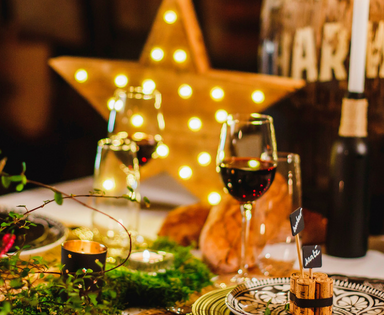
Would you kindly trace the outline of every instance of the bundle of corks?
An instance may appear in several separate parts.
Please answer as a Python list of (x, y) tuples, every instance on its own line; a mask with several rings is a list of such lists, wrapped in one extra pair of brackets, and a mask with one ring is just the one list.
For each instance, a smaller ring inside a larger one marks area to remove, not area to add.
[(290, 280), (290, 313), (293, 315), (332, 315), (333, 283), (333, 279), (329, 278), (327, 274), (319, 272), (315, 273), (311, 276), (307, 273), (302, 273), (298, 272), (292, 274)]
[[(204, 260), (216, 274), (236, 272), (239, 264), (240, 239), (241, 231), (241, 216), (239, 203), (227, 194), (219, 205), (211, 207), (202, 203), (180, 207), (170, 212), (158, 234), (160, 236), (166, 236), (184, 246), (193, 245), (200, 248)], [(247, 251), (248, 264), (250, 268), (255, 265), (256, 259), (266, 244), (284, 240), (290, 229), (288, 216), (290, 212), (290, 200), (287, 194), (287, 183), (281, 174), (276, 173), (274, 183), (267, 192), (256, 202), (254, 214), (251, 224), (251, 229)], [(319, 214), (304, 210), (304, 218), (306, 222), (306, 228), (302, 234), (302, 244), (320, 244), (324, 242), (325, 237), (326, 219)], [(260, 234), (260, 224), (264, 224), (264, 234)]]

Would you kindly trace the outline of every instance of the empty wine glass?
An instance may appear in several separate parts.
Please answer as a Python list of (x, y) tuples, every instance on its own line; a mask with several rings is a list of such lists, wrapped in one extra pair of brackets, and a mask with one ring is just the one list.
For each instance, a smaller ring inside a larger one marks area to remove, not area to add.
[(275, 178), (274, 191), (270, 190), (264, 197), (268, 197), (268, 204), (266, 205), (266, 211), (278, 211), (280, 222), (274, 222), (273, 226), (266, 224), (265, 217), (261, 213), (263, 228), (255, 230), (263, 231), (263, 235), (259, 235), (259, 242), (263, 243), (264, 247), (258, 258), (258, 266), (261, 272), (266, 276), (280, 277), (287, 276), (291, 273), (294, 263), (297, 257), (297, 251), (294, 237), (292, 235), (289, 216), (293, 211), (302, 206), (301, 201), (301, 180), (300, 157), (298, 154), (287, 152), (278, 152), (278, 164)]
[[(127, 139), (106, 138), (102, 139), (98, 142), (94, 174), (94, 188), (104, 192), (110, 196), (117, 196), (128, 195), (140, 201), (139, 187), (140, 181), (139, 165), (136, 155), (137, 146)], [(92, 220), (94, 240), (100, 242), (108, 247), (108, 255), (114, 257), (126, 257), (130, 249), (131, 238), (135, 244), (138, 234), (139, 213), (140, 209), (138, 202), (130, 201), (124, 198), (114, 198), (104, 197), (92, 199), (96, 208), (118, 220), (120, 224), (108, 218), (101, 213), (92, 211)], [(119, 224), (124, 225), (129, 232), (131, 236), (128, 235), (126, 230)]]
[(217, 166), (220, 173), (226, 189), (230, 195), (240, 202), (240, 208), (242, 217), (241, 236), (240, 265), (237, 274), (231, 281), (241, 282), (246, 278), (248, 267), (246, 260), (246, 251), (249, 233), (250, 223), (252, 216), (252, 202), (259, 198), (268, 190), (274, 179), (277, 163), (277, 153), (273, 120), (270, 116), (255, 113), (251, 114), (241, 114), (229, 115), (227, 120), (222, 127), (219, 146), (217, 156)]

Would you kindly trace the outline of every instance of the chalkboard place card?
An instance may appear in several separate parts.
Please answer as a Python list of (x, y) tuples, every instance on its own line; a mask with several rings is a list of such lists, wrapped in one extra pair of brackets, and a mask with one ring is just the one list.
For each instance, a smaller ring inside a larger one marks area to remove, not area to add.
[(311, 245), (307, 246), (303, 246), (302, 248), (303, 266), (305, 268), (318, 268), (322, 267), (322, 255), (321, 246), (319, 245)]
[(290, 218), (291, 227), (292, 235), (294, 236), (299, 233), (304, 229), (304, 225), (303, 210), (300, 206), (298, 209), (291, 213)]

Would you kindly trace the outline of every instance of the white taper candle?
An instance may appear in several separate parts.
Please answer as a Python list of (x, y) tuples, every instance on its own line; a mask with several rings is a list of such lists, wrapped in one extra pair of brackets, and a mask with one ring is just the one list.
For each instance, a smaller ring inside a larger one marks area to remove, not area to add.
[(364, 93), (365, 74), (366, 51), (367, 37), (367, 29), (369, 17), (369, 0), (354, 0), (353, 9), (352, 31), (351, 38), (351, 47), (349, 69), (348, 92)]

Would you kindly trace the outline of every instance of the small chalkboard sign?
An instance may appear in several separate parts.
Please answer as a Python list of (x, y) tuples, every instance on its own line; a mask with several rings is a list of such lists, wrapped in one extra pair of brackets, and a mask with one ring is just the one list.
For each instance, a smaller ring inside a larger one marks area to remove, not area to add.
[(309, 246), (304, 246), (302, 247), (303, 257), (303, 267), (306, 268), (318, 268), (322, 267), (322, 255), (321, 246), (317, 245), (311, 245)]
[(304, 229), (304, 221), (302, 209), (300, 206), (298, 209), (291, 213), (290, 218), (292, 235), (294, 236), (299, 233)]

